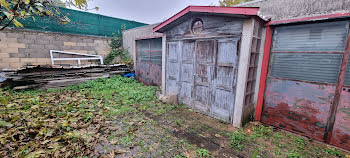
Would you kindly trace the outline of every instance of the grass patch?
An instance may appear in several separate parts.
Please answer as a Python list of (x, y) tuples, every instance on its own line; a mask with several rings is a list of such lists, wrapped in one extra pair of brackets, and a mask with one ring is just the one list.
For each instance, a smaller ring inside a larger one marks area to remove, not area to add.
[(232, 133), (230, 133), (228, 134), (229, 138), (229, 146), (239, 150), (243, 150), (244, 146), (243, 144), (246, 139), (247, 139), (245, 134), (244, 134), (243, 130), (238, 130), (240, 131), (235, 131)]
[(196, 156), (199, 158), (210, 158), (210, 152), (206, 149), (199, 149), (197, 150), (196, 151)]

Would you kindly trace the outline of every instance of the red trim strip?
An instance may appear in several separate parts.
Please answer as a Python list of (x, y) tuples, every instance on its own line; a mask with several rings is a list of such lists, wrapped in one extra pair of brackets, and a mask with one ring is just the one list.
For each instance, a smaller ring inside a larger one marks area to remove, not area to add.
[(294, 23), (308, 21), (313, 21), (324, 20), (336, 18), (341, 18), (350, 17), (350, 13), (338, 13), (336, 14), (331, 14), (316, 16), (309, 17), (299, 18), (284, 20), (271, 21), (266, 24), (265, 26), (276, 25), (283, 24)]
[(255, 118), (256, 121), (260, 121), (261, 119), (263, 104), (265, 90), (267, 75), (268, 70), (269, 60), (270, 53), (272, 40), (273, 30), (271, 27), (267, 27), (265, 41), (264, 49), (263, 60), (261, 71), (260, 83), (259, 88), (257, 104)]
[(135, 51), (134, 52), (135, 56), (134, 59), (135, 57), (134, 65), (135, 79), (137, 78), (137, 74), (136, 76), (137, 72), (136, 74), (137, 70), (136, 72), (137, 66), (137, 52), (136, 39), (134, 43), (135, 45)]
[(206, 6), (188, 6), (188, 7), (184, 9), (167, 20), (157, 26), (152, 30), (155, 32), (157, 32), (164, 27), (169, 24), (181, 17), (190, 12), (200, 12), (213, 13), (232, 14), (236, 14), (253, 16), (257, 16), (259, 9), (260, 8), (254, 7), (224, 7)]
[(336, 119), (337, 112), (341, 95), (343, 89), (345, 78), (348, 62), (350, 54), (350, 35), (349, 33), (347, 40), (346, 47), (342, 61), (341, 67), (340, 70), (338, 82), (336, 88), (335, 94), (334, 96), (333, 103), (331, 106), (331, 107), (327, 123), (324, 139), (326, 143), (330, 143), (331, 142), (334, 126)]

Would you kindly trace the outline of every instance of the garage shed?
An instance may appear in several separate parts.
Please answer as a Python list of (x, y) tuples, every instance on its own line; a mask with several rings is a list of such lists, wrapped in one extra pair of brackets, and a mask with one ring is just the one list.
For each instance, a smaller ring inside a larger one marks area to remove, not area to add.
[(321, 141), (350, 150), (350, 69), (349, 65), (350, 45), (350, 36), (349, 31), (350, 17), (350, 13), (342, 13), (340, 14), (334, 14), (270, 22), (267, 29), (264, 56), (262, 67), (261, 80), (256, 113), (256, 119), (268, 124)]
[(153, 32), (153, 28), (159, 24), (160, 23), (153, 24), (135, 28), (123, 31), (123, 48), (127, 49), (130, 54), (134, 59), (135, 79), (142, 82), (147, 85), (161, 86), (162, 74), (162, 62), (163, 40), (163, 34), (155, 32)]
[(232, 124), (237, 127), (240, 127), (244, 121), (250, 118), (252, 113), (255, 109), (257, 87), (255, 85), (257, 81), (257, 73), (259, 69), (259, 59), (263, 35), (263, 26), (264, 20), (257, 16), (259, 8), (220, 7), (206, 6), (189, 6), (174, 16), (155, 27), (154, 31), (164, 33), (166, 40), (166, 49), (163, 53), (163, 71), (165, 71), (162, 81), (162, 91), (164, 96), (177, 95), (179, 102), (187, 105), (191, 108), (210, 116)]

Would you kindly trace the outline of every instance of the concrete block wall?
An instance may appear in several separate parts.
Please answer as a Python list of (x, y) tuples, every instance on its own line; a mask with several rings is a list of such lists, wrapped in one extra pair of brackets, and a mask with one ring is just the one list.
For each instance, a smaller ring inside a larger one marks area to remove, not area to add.
[[(100, 55), (105, 56), (110, 52), (110, 48), (107, 42), (108, 39), (104, 37), (94, 36), (89, 36), (57, 33), (36, 31), (25, 30), (11, 29), (6, 29), (0, 32), (0, 69), (19, 69), (29, 65), (51, 65), (50, 50), (55, 50), (72, 52), (79, 53), (97, 54)], [(78, 63), (75, 61), (69, 61), (67, 62), (57, 62), (57, 64), (67, 64), (74, 65)], [(83, 63), (88, 64), (88, 61)]]

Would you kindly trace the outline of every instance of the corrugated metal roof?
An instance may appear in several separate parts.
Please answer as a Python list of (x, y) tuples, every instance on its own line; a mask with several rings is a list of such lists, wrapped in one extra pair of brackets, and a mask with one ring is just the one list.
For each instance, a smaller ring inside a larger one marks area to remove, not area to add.
[(350, 12), (350, 0), (331, 0), (333, 1), (327, 0), (264, 0), (262, 1), (260, 0), (250, 2), (241, 4), (235, 6), (246, 7), (260, 7), (259, 15), (268, 17), (272, 20), (281, 20), (299, 17), (309, 17), (327, 14), (341, 13), (345, 13)]

